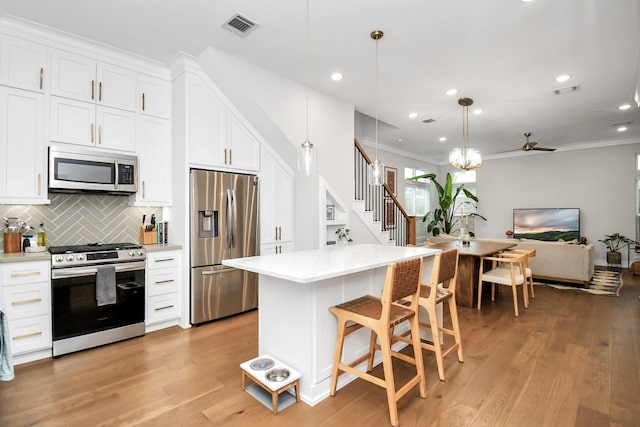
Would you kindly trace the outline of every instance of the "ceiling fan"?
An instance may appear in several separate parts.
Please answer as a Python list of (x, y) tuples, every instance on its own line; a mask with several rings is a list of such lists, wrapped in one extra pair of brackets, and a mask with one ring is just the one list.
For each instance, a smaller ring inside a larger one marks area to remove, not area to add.
[(527, 132), (523, 134), (526, 138), (526, 142), (522, 147), (522, 151), (555, 151), (556, 149), (554, 148), (538, 147), (536, 142), (529, 141), (530, 136), (532, 135), (531, 132)]

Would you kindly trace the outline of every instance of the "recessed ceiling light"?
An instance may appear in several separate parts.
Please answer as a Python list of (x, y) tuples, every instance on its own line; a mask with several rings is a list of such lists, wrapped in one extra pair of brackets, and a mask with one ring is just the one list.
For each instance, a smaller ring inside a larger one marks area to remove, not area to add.
[(568, 81), (571, 77), (572, 76), (568, 74), (564, 74), (557, 77), (556, 76), (556, 81), (559, 82), (564, 82)]
[(621, 126), (617, 128), (617, 131), (620, 132), (625, 132), (628, 128), (625, 126)]
[(623, 104), (618, 107), (619, 110), (626, 110), (631, 108), (631, 105), (629, 104)]
[(331, 74), (331, 79), (335, 81), (339, 81), (343, 79), (343, 75), (342, 74), (338, 72), (335, 72)]
[(482, 114), (483, 112), (483, 110), (478, 108), (478, 109), (473, 110), (473, 114), (476, 115)]
[(412, 113), (409, 113), (409, 118), (413, 119), (417, 118), (418, 114), (419, 113), (414, 112), (410, 112)]
[(446, 91), (446, 93), (447, 95), (452, 96), (458, 93), (457, 89), (453, 88)]
[(444, 142), (448, 139), (445, 137), (440, 137), (439, 140), (440, 142)]
[(520, 0), (523, 2), (528, 3), (526, 2), (531, 2), (534, 0)]
[(400, 138), (398, 139), (397, 140), (398, 143), (402, 143), (403, 141), (404, 140)]

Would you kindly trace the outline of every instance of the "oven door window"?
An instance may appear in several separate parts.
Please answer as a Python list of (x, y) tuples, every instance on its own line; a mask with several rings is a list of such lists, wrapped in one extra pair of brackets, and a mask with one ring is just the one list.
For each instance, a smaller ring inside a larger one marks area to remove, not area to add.
[(115, 184), (115, 164), (113, 163), (61, 158), (55, 159), (55, 179), (62, 181), (84, 183), (109, 184)]
[(66, 338), (104, 330), (136, 323), (144, 321), (145, 294), (144, 289), (144, 270), (116, 272), (116, 304), (98, 306), (96, 298), (96, 275), (92, 274), (52, 279), (53, 336), (54, 340)]

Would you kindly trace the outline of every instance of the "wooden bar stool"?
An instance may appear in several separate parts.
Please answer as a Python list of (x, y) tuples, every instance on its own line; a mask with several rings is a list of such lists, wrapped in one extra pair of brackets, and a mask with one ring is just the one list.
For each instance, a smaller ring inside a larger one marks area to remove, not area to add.
[[(426, 385), (422, 355), (420, 346), (418, 316), (418, 305), (422, 267), (422, 258), (394, 263), (388, 265), (384, 287), (381, 298), (368, 295), (328, 308), (337, 318), (338, 323), (330, 395), (335, 397), (338, 376), (347, 372), (386, 389), (391, 424), (396, 427), (399, 423), (397, 405), (397, 401), (417, 384), (422, 398), (426, 398)], [(371, 330), (369, 352), (349, 363), (342, 363), (342, 355), (345, 337), (363, 327)], [(395, 326), (409, 320), (412, 333), (414, 353), (413, 357), (391, 350), (391, 332)], [(416, 375), (397, 391), (393, 374), (392, 356), (416, 366)], [(373, 368), (373, 360), (376, 348), (376, 337), (379, 337), (384, 375), (384, 380), (369, 373)], [(362, 372), (354, 367), (368, 359), (367, 372)], [(407, 297), (410, 302), (406, 307), (399, 302)]]
[[(419, 303), (426, 311), (428, 315), (428, 322), (420, 322), (420, 326), (430, 328), (432, 336), (433, 344), (423, 340), (421, 342), (421, 347), (435, 353), (440, 381), (445, 381), (444, 368), (444, 358), (456, 350), (459, 362), (463, 362), (463, 355), (460, 329), (455, 296), (456, 289), (458, 258), (458, 249), (455, 248), (435, 254), (434, 264), (429, 284), (421, 286)], [(437, 305), (442, 302), (448, 305), (452, 328), (439, 327), (437, 316)], [(440, 333), (454, 337), (454, 342), (446, 348), (444, 341), (440, 340)], [(411, 331), (407, 332), (399, 336), (394, 336), (394, 339), (411, 343), (407, 337)]]

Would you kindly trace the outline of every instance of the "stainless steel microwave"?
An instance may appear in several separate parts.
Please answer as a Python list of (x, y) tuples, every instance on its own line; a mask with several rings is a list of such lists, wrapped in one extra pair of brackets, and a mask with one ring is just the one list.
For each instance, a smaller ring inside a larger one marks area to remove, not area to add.
[(137, 192), (137, 157), (133, 155), (127, 155), (103, 152), (95, 149), (75, 147), (50, 146), (49, 151), (49, 172), (48, 187), (50, 192), (104, 192), (116, 194), (128, 194)]

